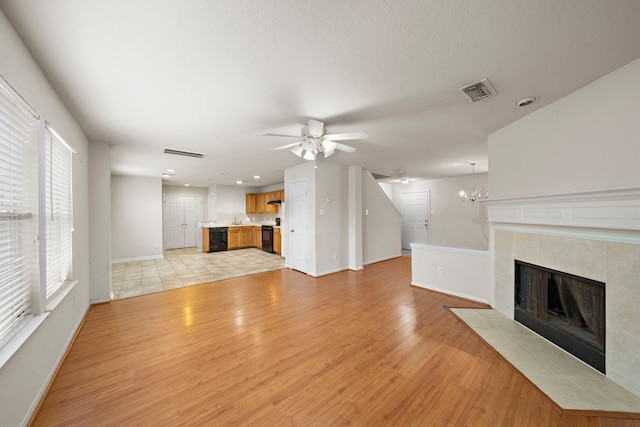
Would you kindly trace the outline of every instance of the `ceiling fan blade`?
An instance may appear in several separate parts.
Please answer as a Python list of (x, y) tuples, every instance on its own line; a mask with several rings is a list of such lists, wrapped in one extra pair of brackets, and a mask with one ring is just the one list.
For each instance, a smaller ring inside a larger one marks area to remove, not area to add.
[(336, 149), (346, 152), (351, 153), (356, 151), (356, 148), (342, 144), (338, 143), (336, 143)]
[(324, 137), (325, 139), (329, 139), (335, 141), (347, 140), (360, 139), (364, 139), (368, 138), (368, 133), (363, 131), (359, 132), (355, 132), (336, 134), (325, 135)]
[(300, 144), (303, 141), (299, 141), (297, 142), (280, 146), (268, 149), (271, 151), (275, 151), (290, 148)]
[(262, 136), (269, 136), (286, 137), (299, 138), (302, 136), (299, 134), (287, 134), (269, 133), (263, 133)]
[(316, 120), (310, 119), (308, 125), (308, 131), (309, 135), (316, 137), (319, 137), (323, 135), (324, 131), (324, 123)]

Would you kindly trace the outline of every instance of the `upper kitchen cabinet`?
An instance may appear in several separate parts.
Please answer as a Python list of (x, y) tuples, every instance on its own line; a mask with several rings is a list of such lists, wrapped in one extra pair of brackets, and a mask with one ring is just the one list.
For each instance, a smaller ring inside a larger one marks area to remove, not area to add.
[(246, 213), (264, 213), (277, 214), (278, 210), (278, 204), (269, 204), (270, 201), (284, 201), (284, 189), (270, 192), (255, 194), (246, 194)]
[(254, 194), (247, 193), (246, 196), (246, 213), (257, 213), (256, 199), (256, 195)]

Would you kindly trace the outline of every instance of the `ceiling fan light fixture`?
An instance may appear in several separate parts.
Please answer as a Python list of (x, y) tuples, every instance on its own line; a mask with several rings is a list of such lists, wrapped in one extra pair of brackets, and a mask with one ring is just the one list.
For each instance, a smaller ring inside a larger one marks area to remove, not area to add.
[(291, 152), (299, 157), (302, 157), (304, 149), (303, 149), (301, 144), (299, 144), (290, 149)]
[(324, 140), (322, 143), (322, 151), (324, 154), (325, 158), (335, 153), (335, 152), (337, 145), (334, 141), (328, 140)]
[[(355, 139), (363, 139), (368, 137), (367, 132), (353, 132), (337, 134), (324, 134), (325, 130), (324, 123), (316, 120), (311, 119), (301, 132), (303, 140), (301, 141), (276, 147), (269, 149), (272, 151), (285, 149), (289, 149), (293, 154), (306, 160), (315, 160), (320, 152), (326, 158), (332, 155), (338, 150), (349, 153), (356, 151), (356, 149), (347, 145), (335, 142), (335, 140), (341, 141)], [(271, 136), (298, 137), (297, 135), (282, 134), (276, 133), (265, 133), (266, 136)]]

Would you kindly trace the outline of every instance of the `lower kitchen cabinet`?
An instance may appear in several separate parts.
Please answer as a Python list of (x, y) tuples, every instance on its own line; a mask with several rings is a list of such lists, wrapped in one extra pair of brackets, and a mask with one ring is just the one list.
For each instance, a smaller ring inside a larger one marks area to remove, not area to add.
[(260, 226), (254, 226), (253, 229), (253, 246), (259, 249), (262, 249), (262, 227)]
[(273, 241), (274, 253), (279, 254), (281, 254), (281, 236), (280, 229), (278, 228), (274, 228), (273, 239)]
[(240, 248), (240, 232), (239, 227), (229, 227), (228, 232), (228, 250), (236, 249)]
[(253, 226), (239, 226), (235, 227), (229, 227), (228, 232), (228, 250), (253, 247)]

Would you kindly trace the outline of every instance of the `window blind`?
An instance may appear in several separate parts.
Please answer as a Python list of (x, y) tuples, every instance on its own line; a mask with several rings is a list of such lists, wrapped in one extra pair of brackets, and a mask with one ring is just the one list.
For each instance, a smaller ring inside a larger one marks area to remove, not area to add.
[(50, 301), (62, 287), (72, 280), (72, 242), (73, 220), (72, 195), (72, 150), (47, 123), (46, 132), (46, 206), (46, 241), (46, 301)]
[(38, 230), (38, 171), (37, 167), (38, 151), (37, 131), (38, 117), (4, 81), (0, 78), (0, 345), (4, 344), (19, 328), (31, 313), (31, 301), (32, 285), (39, 283), (37, 234)]

